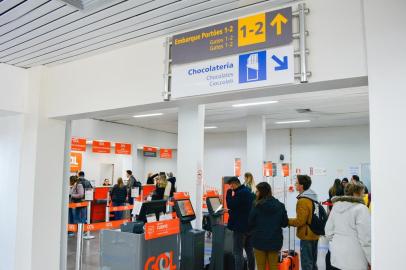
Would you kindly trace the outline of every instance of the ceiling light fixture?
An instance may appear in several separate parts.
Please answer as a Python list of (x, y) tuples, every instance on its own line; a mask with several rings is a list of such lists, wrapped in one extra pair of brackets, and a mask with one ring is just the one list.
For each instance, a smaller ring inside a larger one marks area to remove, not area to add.
[(278, 101), (262, 101), (264, 102), (259, 102), (247, 103), (235, 104), (231, 106), (233, 107), (243, 107), (254, 106), (270, 104), (278, 103)]
[(132, 117), (136, 118), (142, 118), (147, 117), (160, 116), (164, 114), (162, 113), (151, 113), (153, 114), (149, 114), (135, 115)]
[(307, 123), (312, 121), (310, 120), (293, 120), (291, 121), (283, 121), (275, 122), (275, 124), (285, 124), (300, 123)]
[(208, 129), (216, 129), (219, 127), (215, 126), (206, 126), (203, 128)]

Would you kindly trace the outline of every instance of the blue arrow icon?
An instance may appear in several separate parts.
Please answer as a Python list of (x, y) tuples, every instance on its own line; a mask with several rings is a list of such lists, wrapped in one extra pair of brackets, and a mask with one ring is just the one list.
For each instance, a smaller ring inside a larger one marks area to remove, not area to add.
[(277, 56), (273, 55), (272, 58), (279, 66), (277, 66), (275, 67), (275, 71), (285, 70), (288, 69), (288, 57), (286, 56), (283, 57), (283, 61), (279, 58)]

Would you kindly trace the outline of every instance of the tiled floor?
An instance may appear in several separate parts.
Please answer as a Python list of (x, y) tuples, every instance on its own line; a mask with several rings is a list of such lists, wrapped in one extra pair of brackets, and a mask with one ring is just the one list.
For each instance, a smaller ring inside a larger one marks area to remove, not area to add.
[[(98, 231), (91, 234), (95, 236), (95, 239), (89, 240), (84, 240), (83, 247), (83, 270), (99, 270), (100, 261), (99, 256), (99, 246), (100, 240)], [(72, 237), (68, 239), (68, 270), (75, 270), (76, 245), (76, 237)], [(324, 241), (320, 241), (319, 248), (319, 258), (318, 262), (319, 270), (325, 270), (325, 256), (327, 249)], [(211, 240), (206, 238), (205, 255), (205, 265), (209, 262), (211, 251)], [(285, 231), (284, 244), (284, 248), (287, 248), (288, 244), (288, 238), (287, 231)], [(296, 240), (296, 250), (300, 249), (299, 248), (299, 242), (300, 241)], [(292, 243), (293, 245), (293, 238)]]

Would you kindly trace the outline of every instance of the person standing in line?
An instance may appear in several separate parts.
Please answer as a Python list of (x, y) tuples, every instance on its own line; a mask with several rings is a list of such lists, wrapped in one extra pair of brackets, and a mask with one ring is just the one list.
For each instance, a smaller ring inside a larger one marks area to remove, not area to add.
[(136, 179), (133, 175), (133, 172), (130, 170), (128, 170), (126, 171), (128, 180), (127, 185), (127, 194), (129, 199), (128, 200), (130, 205), (133, 205), (134, 203), (134, 198), (131, 197), (131, 190), (136, 187), (141, 188), (142, 184), (138, 181)]
[(287, 227), (288, 223), (288, 218), (285, 205), (272, 196), (272, 190), (270, 185), (265, 182), (261, 182), (256, 187), (256, 199), (249, 218), (249, 229), (253, 234), (252, 239), (257, 267), (258, 270), (265, 270), (267, 265), (269, 266), (268, 270), (278, 270), (279, 254), (283, 244), (283, 233), (282, 228)]
[(256, 189), (255, 182), (253, 176), (250, 172), (246, 172), (244, 175), (244, 186), (245, 186), (254, 194), (256, 194)]
[[(78, 179), (73, 185), (70, 192), (71, 196), (71, 201), (74, 203), (79, 203), (83, 201), (84, 199), (85, 194), (84, 189), (82, 184)], [(85, 212), (86, 214), (87, 208), (85, 207), (78, 207), (73, 209), (73, 215), (74, 223), (77, 224), (82, 223), (86, 223), (86, 217)]]
[(348, 178), (343, 178), (341, 182), (343, 190), (345, 190), (345, 189), (349, 182)]
[(345, 191), (345, 196), (333, 198), (334, 206), (327, 222), (325, 230), (327, 239), (330, 241), (331, 263), (335, 270), (365, 270), (370, 269), (371, 259), (371, 220), (369, 210), (364, 204), (363, 198), (365, 187), (360, 181), (348, 185)]
[(164, 172), (160, 173), (159, 178), (157, 182), (157, 187), (152, 197), (152, 200), (166, 200), (173, 196), (172, 189), (172, 183), (167, 180), (166, 175)]
[(317, 193), (310, 189), (312, 182), (311, 178), (306, 175), (298, 175), (295, 185), (296, 185), (296, 189), (299, 193), (296, 208), (296, 218), (289, 219), (289, 226), (297, 227), (297, 236), (300, 240), (300, 257), (302, 270), (317, 270), (318, 245), (319, 235), (317, 235), (311, 231), (309, 224), (311, 224), (313, 213), (313, 204), (318, 201)]
[[(113, 206), (117, 206), (117, 207), (126, 205), (125, 204), (127, 195), (127, 190), (126, 185), (125, 187), (122, 177), (118, 178), (117, 183), (112, 189), (110, 193), (111, 194), (112, 204)], [(121, 220), (123, 215), (123, 211), (116, 211), (114, 215), (114, 220)]]
[(155, 182), (155, 178), (160, 175), (157, 173), (154, 174), (150, 172), (149, 174), (148, 172), (147, 180), (146, 184), (151, 184), (155, 185), (156, 184)]
[(358, 175), (353, 175), (351, 179), (351, 183), (355, 184), (356, 183), (358, 182), (362, 184), (362, 186), (363, 184), (365, 188), (364, 190), (364, 194), (368, 194), (369, 192), (368, 188), (366, 187), (362, 181), (360, 181), (360, 179)]
[[(78, 174), (78, 183), (82, 185), (84, 192), (85, 195), (85, 193), (87, 189), (92, 189), (93, 187), (90, 181), (85, 178), (85, 173), (82, 171), (81, 170)], [(84, 207), (77, 209), (80, 213), (80, 219), (82, 222), (80, 223), (87, 223), (87, 207)], [(84, 194), (83, 197), (82, 201), (84, 201), (85, 196)]]
[(254, 256), (251, 236), (248, 232), (248, 223), (249, 215), (253, 205), (253, 197), (251, 191), (245, 186), (241, 184), (240, 180), (236, 177), (232, 177), (228, 180), (228, 184), (232, 187), (227, 192), (226, 197), (227, 205), (229, 212), (228, 228), (233, 232), (233, 252), (235, 264), (235, 270), (243, 270), (244, 263), (243, 250), (244, 249), (246, 253), (248, 261), (248, 270), (255, 270), (255, 260)]

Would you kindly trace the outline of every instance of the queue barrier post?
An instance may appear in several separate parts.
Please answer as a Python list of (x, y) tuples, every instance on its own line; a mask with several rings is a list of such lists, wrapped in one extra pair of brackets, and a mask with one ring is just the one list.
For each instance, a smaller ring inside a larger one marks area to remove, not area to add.
[(81, 223), (79, 223), (77, 229), (77, 238), (76, 253), (75, 270), (81, 270), (82, 268), (82, 261), (83, 255), (82, 257), (83, 249), (83, 224)]
[[(87, 210), (87, 224), (90, 225), (91, 223), (91, 201), (88, 201)], [(90, 230), (86, 230), (88, 231), (86, 232), (84, 237), (83, 238), (83, 239), (88, 240), (94, 239), (96, 237), (91, 235)]]
[(105, 215), (105, 221), (108, 222), (110, 221), (110, 195), (111, 194), (107, 193), (107, 201)]

